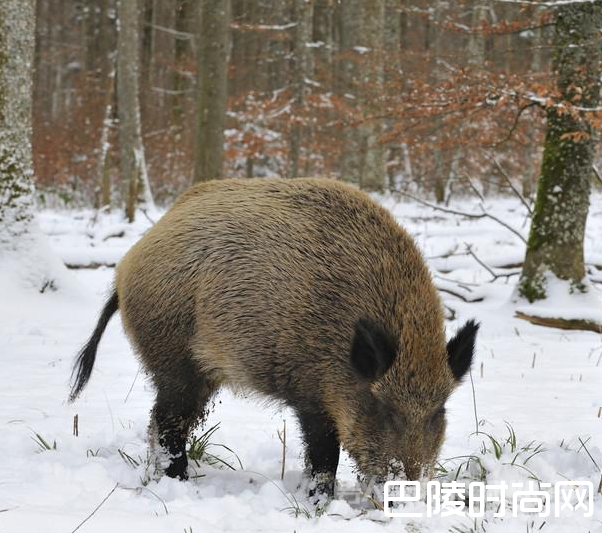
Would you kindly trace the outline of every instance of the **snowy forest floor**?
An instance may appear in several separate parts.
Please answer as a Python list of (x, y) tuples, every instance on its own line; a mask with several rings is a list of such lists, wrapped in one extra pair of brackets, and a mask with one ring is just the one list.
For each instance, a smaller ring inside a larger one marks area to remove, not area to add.
[[(303, 467), (301, 443), (293, 413), (251, 398), (237, 397), (222, 391), (204, 428), (220, 424), (211, 437), (207, 451), (220, 459), (191, 466), (200, 476), (183, 483), (166, 477), (149, 479), (146, 431), (154, 391), (141, 373), (117, 318), (112, 320), (100, 346), (96, 367), (88, 388), (74, 406), (66, 403), (72, 358), (90, 334), (113, 277), (113, 265), (151, 224), (142, 214), (132, 226), (115, 213), (95, 218), (92, 211), (65, 212), (45, 211), (38, 219), (58, 256), (69, 266), (80, 288), (77, 296), (48, 291), (43, 294), (5, 294), (0, 307), (1, 370), (0, 382), (0, 532), (71, 532), (100, 505), (97, 511), (78, 529), (83, 533), (115, 531), (123, 532), (308, 531), (419, 531), (556, 532), (579, 531), (602, 532), (602, 496), (596, 495), (594, 516), (540, 517), (524, 514), (494, 518), (495, 505), (484, 518), (446, 517), (391, 519), (341, 497), (331, 503), (322, 516), (317, 516), (298, 487)], [(448, 402), (448, 433), (440, 458), (450, 477), (465, 459), (446, 460), (458, 456), (473, 456), (468, 472), (463, 467), (461, 477), (511, 483), (536, 479), (552, 483), (563, 479), (590, 480), (597, 490), (602, 466), (602, 336), (596, 333), (542, 328), (513, 317), (517, 305), (511, 301), (525, 247), (520, 238), (491, 219), (470, 220), (413, 203), (381, 200), (413, 235), (428, 261), (439, 288), (459, 293), (467, 302), (445, 291), (441, 294), (449, 310), (448, 335), (470, 317), (482, 323), (473, 370), (475, 410), (470, 379), (465, 381)], [(587, 230), (586, 258), (595, 281), (602, 282), (602, 196), (593, 196)], [(526, 236), (529, 228), (524, 208), (516, 199), (487, 199), (487, 210)], [(338, 474), (341, 495), (354, 481), (353, 465), (344, 454)], [(280, 481), (282, 448), (278, 434), (287, 420), (286, 473)], [(475, 202), (457, 200), (452, 207), (478, 213)], [(483, 433), (474, 436), (476, 417), (482, 430), (498, 439), (501, 449)], [(73, 435), (73, 415), (78, 414), (79, 437)], [(516, 432), (517, 444), (509, 436), (508, 425)], [(466, 251), (466, 245), (491, 272)]]

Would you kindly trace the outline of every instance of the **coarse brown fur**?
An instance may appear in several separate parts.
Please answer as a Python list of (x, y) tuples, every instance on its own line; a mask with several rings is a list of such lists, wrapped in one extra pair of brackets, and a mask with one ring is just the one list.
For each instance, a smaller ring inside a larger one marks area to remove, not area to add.
[(447, 352), (441, 301), (415, 243), (386, 210), (357, 189), (328, 179), (254, 179), (213, 181), (199, 184), (180, 196), (169, 211), (134, 245), (117, 267), (116, 286), (119, 307), (126, 332), (158, 390), (152, 419), (161, 445), (173, 455), (167, 474), (185, 477), (185, 439), (192, 425), (202, 416), (209, 397), (222, 386), (249, 390), (283, 402), (297, 411), (308, 447), (308, 463), (322, 490), (332, 493), (340, 441), (364, 475), (384, 476), (402, 466), (408, 478), (416, 478), (432, 466), (445, 434), (444, 403), (470, 364), (476, 326), (466, 327), (462, 336), (455, 339), (455, 355)]

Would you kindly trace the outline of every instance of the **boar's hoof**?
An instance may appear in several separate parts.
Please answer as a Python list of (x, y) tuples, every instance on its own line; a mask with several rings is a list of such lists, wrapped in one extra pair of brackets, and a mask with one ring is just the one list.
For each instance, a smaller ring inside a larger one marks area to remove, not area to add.
[(187, 463), (187, 459), (185, 455), (179, 455), (181, 456), (172, 458), (170, 463), (168, 467), (166, 468), (165, 473), (168, 477), (175, 478), (184, 481), (188, 480)]
[(319, 503), (325, 499), (334, 499), (335, 483), (335, 477), (327, 473), (321, 473), (312, 476), (310, 480), (308, 494), (311, 501), (316, 504)]

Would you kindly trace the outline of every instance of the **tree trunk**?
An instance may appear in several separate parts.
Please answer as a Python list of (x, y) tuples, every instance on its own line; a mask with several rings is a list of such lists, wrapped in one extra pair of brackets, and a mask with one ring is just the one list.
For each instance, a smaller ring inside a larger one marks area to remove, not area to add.
[(140, 60), (138, 0), (119, 0), (118, 5), (118, 16), (119, 22), (117, 60), (117, 92), (119, 127), (120, 161), (121, 178), (128, 183), (128, 191), (126, 203), (126, 217), (130, 222), (134, 221), (136, 207), (139, 202), (150, 208), (154, 205), (148, 180), (141, 130), (139, 95), (138, 91)]
[(305, 78), (309, 77), (310, 65), (310, 55), (307, 43), (311, 41), (312, 33), (313, 8), (312, 3), (305, 0), (294, 0), (294, 21), (296, 22), (292, 56), (292, 80), (294, 96), (293, 112), (290, 139), (288, 177), (299, 177), (299, 163), (305, 128), (303, 124), (304, 119), (305, 93), (306, 89)]
[(330, 0), (315, 0), (313, 4), (313, 19), (312, 23), (313, 33), (313, 40), (316, 45), (314, 55), (315, 70), (318, 78), (321, 82), (326, 82), (330, 83), (332, 78), (333, 50), (333, 16), (334, 8), (331, 4)]
[[(593, 158), (597, 141), (595, 131), (583, 112), (564, 112), (561, 104), (547, 108), (547, 128), (540, 177), (524, 265), (519, 286), (519, 294), (531, 301), (546, 298), (546, 275), (550, 272), (560, 279), (570, 281), (576, 289), (583, 289), (582, 281), (585, 275), (583, 245), (588, 209)], [(555, 36), (557, 87), (563, 100), (584, 108), (596, 107), (599, 103), (602, 47), (598, 30), (602, 25), (602, 1), (591, 3), (566, 4), (558, 8)]]
[(158, 127), (165, 127), (170, 124), (172, 113), (173, 93), (175, 89), (174, 77), (175, 59), (175, 37), (170, 31), (174, 31), (176, 26), (176, 8), (174, 0), (153, 0), (152, 21), (151, 61), (150, 70), (151, 111), (154, 116), (154, 124)]
[[(440, 21), (444, 18), (443, 13), (446, 3), (441, 0), (437, 0), (431, 12), (432, 22), (428, 32), (429, 48), (431, 51), (430, 60), (431, 78), (435, 84), (443, 83), (446, 78), (445, 73), (442, 72), (443, 64), (439, 61), (443, 53), (443, 26)], [(444, 143), (442, 139), (433, 156), (433, 186), (435, 197), (437, 203), (444, 203), (446, 199), (451, 166), (451, 159), (450, 154), (444, 151)], [(441, 117), (435, 117), (434, 122), (433, 129), (437, 131), (441, 130), (443, 121)]]
[(29, 232), (33, 214), (33, 167), (31, 141), (32, 129), (31, 125), (32, 99), (32, 70), (34, 58), (35, 0), (1, 0), (0, 5), (0, 256), (4, 251), (16, 248), (21, 237)]
[[(351, 116), (355, 114), (358, 106), (357, 97), (359, 69), (358, 63), (359, 59), (355, 47), (361, 30), (362, 4), (359, 0), (348, 0), (338, 5), (339, 25), (338, 44), (341, 59), (338, 65), (338, 72), (336, 88), (338, 93), (342, 96), (349, 110), (346, 114)], [(360, 181), (362, 161), (358, 126), (347, 118), (343, 127), (342, 135), (341, 178), (346, 181), (359, 185)]]
[(35, 22), (35, 0), (1, 0), (0, 5), (0, 260), (3, 264), (0, 280), (0, 294), (5, 294), (7, 290), (14, 290), (16, 283), (25, 289), (34, 290), (40, 293), (60, 289), (72, 289), (63, 263), (49, 251), (49, 246), (34, 220), (33, 203), (34, 198), (33, 163), (31, 142), (32, 136), (32, 85), (34, 58)]
[(174, 46), (174, 58), (176, 66), (174, 74), (173, 121), (178, 132), (190, 128), (186, 111), (188, 108), (188, 100), (191, 98), (188, 92), (194, 85), (194, 80), (184, 69), (184, 65), (190, 62), (195, 55), (194, 38), (193, 28), (196, 28), (197, 14), (197, 9), (193, 2), (186, 0), (177, 0), (176, 5), (175, 28), (177, 35)]
[(362, 95), (363, 120), (360, 130), (364, 155), (364, 162), (360, 179), (360, 187), (365, 190), (372, 191), (383, 191), (385, 184), (384, 149), (381, 139), (383, 131), (382, 108), (381, 104), (384, 67), (383, 55), (384, 43), (384, 0), (372, 0), (363, 4), (364, 12), (362, 33), (365, 39), (363, 45), (367, 49), (365, 56)]
[(361, 2), (357, 0), (349, 0), (341, 4), (341, 16), (340, 46), (343, 59), (340, 66), (340, 77), (339, 93), (345, 95), (352, 109), (359, 108), (361, 119), (360, 125), (349, 124), (345, 125), (341, 169), (343, 179), (356, 183), (363, 189), (371, 191), (383, 191), (385, 177), (383, 147), (381, 142), (382, 128), (380, 88), (383, 80), (384, 12), (384, 0)]
[[(531, 54), (530, 71), (532, 75), (539, 76), (544, 68), (544, 59), (543, 55), (544, 39), (544, 28), (534, 29), (534, 35), (531, 45)], [(534, 186), (537, 181), (539, 170), (535, 165), (532, 169), (525, 169), (522, 175), (522, 195), (526, 198), (531, 198), (533, 193)], [(536, 146), (536, 134), (537, 124), (533, 123), (527, 126), (527, 141), (528, 153), (533, 154), (537, 153), (539, 147)], [(545, 7), (537, 7), (535, 11), (535, 20), (540, 20), (546, 9)]]
[(198, 182), (222, 178), (222, 173), (227, 96), (227, 79), (230, 9), (230, 0), (200, 0), (200, 24), (198, 58), (198, 86), (196, 140), (194, 182)]
[(100, 139), (99, 158), (97, 168), (97, 207), (103, 209), (109, 210), (111, 203), (111, 186), (110, 163), (110, 135), (113, 124), (114, 117), (115, 87), (115, 71), (113, 70), (108, 76), (106, 81), (104, 109), (105, 107)]
[(472, 31), (469, 38), (468, 49), (468, 63), (477, 68), (483, 68), (486, 61), (486, 54), (487, 50), (486, 41), (487, 37), (483, 28), (487, 23), (489, 18), (489, 13), (490, 7), (487, 2), (483, 0), (480, 4), (473, 7), (471, 26)]

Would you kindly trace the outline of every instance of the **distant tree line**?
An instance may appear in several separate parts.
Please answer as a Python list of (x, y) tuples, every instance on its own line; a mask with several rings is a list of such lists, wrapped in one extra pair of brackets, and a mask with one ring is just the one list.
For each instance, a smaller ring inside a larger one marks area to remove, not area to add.
[[(133, 220), (138, 206), (153, 206), (153, 190), (163, 199), (171, 198), (191, 182), (231, 176), (332, 175), (370, 191), (421, 188), (443, 203), (460, 187), (469, 187), (481, 200), (489, 187), (507, 185), (533, 216), (518, 293), (530, 301), (545, 298), (550, 275), (570, 282), (571, 292), (587, 290), (583, 245), (593, 175), (602, 183), (596, 160), (602, 117), (600, 102), (602, 47), (602, 1), (549, 3), (524, 1), (444, 2), (290, 0), (286, 2), (230, 0), (122, 0), (21, 2), (6, 0), (0, 9), (0, 240), (6, 250), (31, 232), (34, 162), (40, 190), (109, 209), (115, 198), (125, 201), (127, 219)], [(533, 208), (528, 200), (537, 181)], [(34, 97), (30, 89), (35, 71)]]
[[(130, 113), (134, 97), (139, 99), (141, 144), (150, 187), (158, 202), (167, 202), (194, 180), (219, 177), (325, 175), (351, 181), (368, 190), (419, 188), (436, 195), (438, 202), (475, 184), (485, 193), (491, 188), (509, 190), (500, 168), (514, 179), (526, 195), (532, 193), (539, 169), (546, 99), (555, 91), (551, 65), (555, 14), (552, 8), (489, 1), (363, 0), (127, 0), (127, 10), (120, 14), (116, 0), (47, 0), (37, 3), (37, 27), (34, 114), (34, 155), (39, 185), (69, 201), (107, 206), (134, 194), (126, 177), (119, 177), (134, 165), (120, 147), (118, 121)], [(118, 80), (119, 51), (129, 68), (138, 71), (136, 96), (131, 90), (121, 107), (115, 85), (127, 92), (128, 80)], [(130, 44), (119, 48), (119, 27), (124, 29), (122, 40)], [(132, 18), (119, 26), (119, 14)]]

